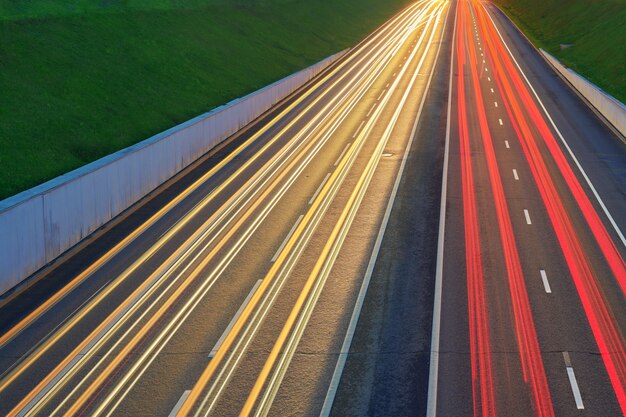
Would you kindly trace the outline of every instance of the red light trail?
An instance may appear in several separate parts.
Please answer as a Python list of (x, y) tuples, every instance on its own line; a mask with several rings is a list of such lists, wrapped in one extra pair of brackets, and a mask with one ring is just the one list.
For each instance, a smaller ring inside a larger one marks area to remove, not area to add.
[(465, 55), (463, 51), (462, 33), (465, 26), (465, 12), (464, 8), (459, 8), (459, 29), (456, 41), (458, 73), (457, 78), (459, 130), (462, 173), (463, 203), (466, 255), (466, 267), (468, 298), (468, 305), (473, 402), (474, 416), (481, 416), (485, 417), (497, 415), (495, 407), (495, 398), (493, 386), (492, 363), (487, 308), (485, 298), (483, 267), (481, 253), (476, 200), (473, 173), (471, 163), (471, 152), (467, 118), (463, 69), (465, 65)]
[(502, 92), (506, 110), (517, 134), (563, 253), (614, 390), (623, 413), (626, 415), (626, 356), (623, 337), (612, 313), (605, 300), (591, 265), (539, 149), (532, 127), (536, 128), (550, 152), (592, 232), (623, 293), (626, 293), (626, 271), (624, 262), (597, 213), (581, 186), (542, 116), (498, 35), (496, 30), (483, 7), (479, 5), (476, 8), (480, 28), (494, 69), (494, 77)]

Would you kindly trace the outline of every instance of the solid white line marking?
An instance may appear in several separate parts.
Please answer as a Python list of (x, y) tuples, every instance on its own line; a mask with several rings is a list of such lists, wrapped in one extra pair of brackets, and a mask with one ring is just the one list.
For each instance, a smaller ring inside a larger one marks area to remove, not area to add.
[(361, 129), (365, 122), (366, 121), (361, 121), (361, 122), (356, 130), (352, 136), (352, 138), (356, 138), (357, 135)]
[(374, 103), (374, 104), (371, 108), (366, 115), (366, 117), (370, 117), (370, 116), (372, 112), (376, 106), (376, 103)]
[(335, 160), (334, 166), (337, 166), (340, 161), (341, 160), (348, 149), (350, 145), (350, 143), (347, 143), (345, 147), (336, 161)]
[[(436, 270), (433, 310), (429, 375), (426, 417), (436, 417), (437, 406), (438, 377), (441, 319), (443, 268), (445, 225), (446, 212), (450, 138), (451, 118), (452, 92), (454, 65), (454, 52), (452, 50), (450, 68), (446, 134), (445, 141), (442, 182), (440, 202), (440, 208)], [(457, 16), (455, 13), (455, 19), (452, 39), (455, 39), (457, 24)]]
[(514, 178), (515, 180), (519, 180), (518, 174), (516, 169), (512, 169)]
[(548, 280), (547, 275), (545, 270), (541, 269), (540, 272), (540, 273), (544, 287), (546, 293), (550, 294), (551, 292), (551, 288)]
[(381, 101), (380, 100), (385, 93), (386, 91), (386, 89), (384, 89), (381, 93), (377, 99), (377, 101)]
[(532, 224), (529, 213), (530, 212), (526, 209), (524, 209), (524, 214), (526, 221), (527, 224), (530, 225)]
[(494, 101), (494, 106), (497, 107), (498, 107), (498, 105), (497, 100), (495, 103)]
[[(360, 314), (371, 278), (374, 267), (382, 241), (405, 168), (409, 153), (412, 146), (426, 98), (426, 94), (422, 94), (422, 98), (410, 136), (404, 154), (385, 212), (368, 265), (357, 299), (333, 374), (320, 414), (321, 417), (329, 417), (334, 400), (345, 365)], [(425, 91), (428, 91), (435, 71), (431, 71), (427, 82)], [(435, 58), (435, 66), (438, 61), (439, 53), (441, 49), (441, 42), (439, 44)], [(442, 38), (445, 31), (445, 22), (442, 32)]]
[(175, 417), (176, 415), (191, 392), (191, 390), (185, 390), (174, 407), (171, 411), (168, 417)]
[(309, 205), (312, 204), (312, 203), (320, 192), (323, 186), (326, 182), (331, 174), (329, 173), (327, 173), (325, 177), (317, 189), (314, 194), (311, 198), (308, 203)]
[(584, 409), (584, 406), (579, 388), (572, 365), (571, 364), (571, 360), (568, 352), (563, 352), (564, 360), (566, 365), (566, 369), (571, 388), (573, 393), (577, 409)]
[(502, 126), (503, 124), (503, 122), (501, 118), (498, 119), (500, 125)]
[[(623, 245), (626, 247), (626, 238), (610, 213), (604, 202), (596, 190), (594, 186), (576, 157), (552, 118), (543, 103), (533, 86), (530, 82), (506, 43), (501, 33), (494, 23), (497, 32), (502, 41), (523, 77), (541, 106), (548, 119), (574, 162), (585, 179), (596, 199), (602, 208), (609, 221), (618, 235)], [(490, 14), (488, 14), (490, 19), (493, 23), (493, 20)]]
[(274, 256), (272, 257), (271, 262), (275, 261), (282, 250), (300, 222), (304, 216), (300, 215), (296, 222), (294, 224), (286, 237), (280, 246), (277, 250)]
[(212, 358), (216, 354), (223, 342), (226, 337), (242, 313), (244, 309), (248, 304), (253, 295), (261, 283), (263, 279), (259, 279), (255, 284), (239, 308), (227, 327), (224, 331), (212, 350), (207, 357)]
[(507, 149), (510, 149), (510, 146), (508, 140), (503, 141), (505, 142), (505, 145)]
[[(357, 298), (335, 368), (320, 414), (321, 417), (328, 417), (330, 414), (349, 352), (356, 328), (365, 299), (371, 278), (394, 203), (405, 168), (409, 153), (412, 146), (422, 111), (425, 102), (426, 94), (423, 94), (419, 109), (404, 154), (400, 167), (398, 171), (390, 197), (382, 220), (371, 256)], [(426, 91), (428, 90), (434, 71), (432, 71), (426, 86)]]

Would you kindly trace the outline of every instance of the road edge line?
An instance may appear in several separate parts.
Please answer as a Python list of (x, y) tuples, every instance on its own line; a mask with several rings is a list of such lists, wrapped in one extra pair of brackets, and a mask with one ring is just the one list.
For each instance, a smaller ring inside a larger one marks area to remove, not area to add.
[[(409, 141), (405, 150), (403, 157), (385, 212), (366, 271), (364, 279), (361, 285), (341, 350), (339, 353), (338, 358), (328, 390), (320, 413), (320, 417), (329, 417), (331, 412), (334, 401), (345, 366), (358, 321), (365, 299), (382, 242), (404, 171), (410, 150), (412, 146), (426, 98), (435, 70), (442, 44), (440, 40), (435, 59), (435, 63), (429, 77), (410, 136)], [(443, 39), (447, 23), (447, 14), (446, 18), (440, 39)]]
[[(435, 291), (434, 296), (431, 341), (429, 367), (429, 374), (426, 417), (436, 417), (437, 401), (439, 358), (441, 315), (442, 281), (443, 281), (443, 263), (446, 209), (448, 168), (449, 166), (449, 153), (450, 135), (451, 115), (452, 87), (454, 67), (454, 48), (452, 45), (451, 50), (447, 116), (445, 144), (443, 168), (440, 207), (439, 230), (435, 282)], [(456, 36), (457, 20), (457, 10), (455, 7), (455, 17), (452, 38), (452, 44)]]

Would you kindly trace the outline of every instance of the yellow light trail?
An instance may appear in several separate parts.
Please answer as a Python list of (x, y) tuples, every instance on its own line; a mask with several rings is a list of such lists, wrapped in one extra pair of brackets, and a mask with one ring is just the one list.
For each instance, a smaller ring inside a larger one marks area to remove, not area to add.
[[(386, 144), (389, 139), (419, 72), (421, 64), (414, 73), (401, 101), (397, 107), (391, 123), (387, 127), (383, 135), (360, 177), (315, 264), (272, 349), (240, 413), (240, 417), (246, 417), (250, 415), (266, 381), (294, 326), (316, 281), (324, 274), (328, 274), (340, 247), (350, 226), (379, 161)], [(396, 79), (386, 98), (389, 100), (392, 91), (399, 82), (408, 66), (405, 66), (400, 74)], [(415, 58), (418, 48), (415, 48), (412, 53), (409, 62)], [(438, 14), (434, 10), (429, 19), (429, 24)], [(418, 44), (422, 42), (427, 31), (425, 28)], [(431, 43), (435, 32), (432, 28), (429, 43)]]
[[(211, 378), (230, 347), (262, 297), (285, 262), (288, 255), (317, 211), (322, 202), (347, 162), (356, 152), (358, 141), (355, 142), (344, 156), (338, 166), (324, 186), (291, 237), (286, 244), (259, 287), (247, 305), (207, 367), (194, 386), (179, 412), (179, 416), (188, 415), (199, 396)], [(375, 121), (377, 116), (381, 113), (383, 106), (377, 108), (375, 115), (369, 121), (367, 126), (359, 136), (363, 139)], [(400, 78), (399, 76), (395, 82), (394, 87)]]
[[(77, 402), (71, 407), (70, 412), (77, 410), (77, 405), (86, 400), (95, 392), (98, 387), (115, 368), (116, 364), (119, 365), (125, 358), (128, 352), (132, 351), (131, 347), (136, 345), (150, 329), (151, 325), (149, 322), (132, 340), (104, 371), (81, 396)], [(273, 195), (274, 189), (270, 187), (242, 217), (239, 223), (234, 225), (230, 234), (226, 236), (214, 250), (206, 256), (204, 260), (189, 276), (188, 280), (181, 284), (185, 288), (189, 286), (207, 264), (213, 260), (214, 256), (238, 230), (242, 224), (250, 218), (254, 212), (267, 196)], [(278, 184), (287, 174), (291, 169), (299, 165), (299, 157), (293, 160), (288, 168), (285, 169), (279, 178), (274, 181), (274, 185)], [(110, 399), (103, 402), (94, 413), (98, 414), (103, 411), (104, 406), (110, 402)], [(162, 313), (168, 309), (162, 308), (156, 314), (153, 318), (160, 318)], [(301, 155), (305, 155), (313, 144), (313, 141), (302, 151)], [(219, 267), (214, 270), (211, 276), (216, 276), (215, 271), (222, 271), (223, 260)], [(178, 313), (171, 323), (175, 322), (182, 313)], [(167, 302), (176, 302), (175, 297), (171, 297)], [(116, 393), (119, 389), (119, 385), (112, 391)], [(205, 282), (213, 282), (213, 279), (206, 279)], [(228, 257), (231, 259), (230, 254), (235, 251), (231, 250)], [(154, 348), (155, 341), (149, 349)], [(244, 236), (248, 235), (247, 231)], [(258, 222), (257, 218), (254, 222)], [(190, 300), (189, 304), (194, 300)]]
[[(0, 349), (4, 346), (47, 311), (56, 304), (97, 270), (131, 243), (146, 230), (155, 223), (216, 173), (238, 156), (261, 136), (311, 95), (316, 92), (316, 88), (310, 88), (304, 94), (273, 118), (273, 120), (263, 127), (209, 171), (184, 190), (152, 216), (83, 271), (38, 307), (21, 320), (8, 331), (0, 336)], [(356, 54), (342, 62), (335, 68), (316, 82), (317, 86), (321, 85), (343, 70), (352, 60), (356, 59)], [(274, 136), (261, 150), (251, 157), (253, 162), (271, 145), (277, 141), (280, 136), (287, 129), (282, 129), (280, 133)], [(289, 126), (294, 124), (311, 108), (322, 99), (324, 94), (308, 105), (306, 109), (299, 113)], [(375, 41), (379, 37), (375, 37), (365, 40), (354, 48), (365, 47)], [(188, 222), (191, 217), (187, 216), (177, 224)], [(239, 174), (242, 170), (238, 170), (232, 177)], [(165, 241), (154, 250), (161, 248)], [(0, 392), (5, 387), (0, 385)], [(339, 84), (338, 79), (333, 85)], [(208, 203), (208, 199), (202, 203)], [(214, 191), (211, 195), (215, 195)]]
[[(152, 247), (139, 258), (121, 275), (93, 299), (84, 308), (49, 339), (29, 355), (28, 359), (24, 361), (0, 382), (0, 393), (17, 378), (80, 321), (84, 317), (113, 291), (144, 262), (163, 246), (203, 208), (212, 198), (229, 185), (242, 172), (248, 167), (283, 134), (301, 118), (303, 113), (299, 113), (297, 118), (293, 120), (276, 135), (257, 153), (234, 173), (230, 178), (220, 185), (171, 229)], [(29, 325), (48, 309), (68, 293), (91, 273), (119, 251), (123, 245), (129, 243), (167, 211), (235, 157), (259, 136), (267, 131), (272, 126), (265, 126), (244, 144), (235, 153), (230, 155), (186, 190), (178, 197), (154, 215), (142, 226), (113, 248), (91, 267), (78, 276), (50, 299), (3, 336), (1, 340), (5, 343)], [(131, 300), (147, 287), (148, 280), (128, 297), (126, 301)], [(293, 103), (279, 117), (292, 110), (306, 96)], [(320, 96), (306, 108), (313, 108), (324, 96)], [(109, 316), (113, 316), (128, 305), (124, 304)], [(338, 67), (322, 81), (332, 76), (343, 67)], [(168, 260), (172, 259), (174, 255), (178, 256), (183, 251), (177, 250)], [(343, 77), (332, 83), (335, 85), (342, 81)], [(357, 62), (362, 65), (363, 58)], [(67, 360), (61, 363), (67, 365)]]
[[(51, 378), (54, 373), (53, 371), (47, 378), (45, 378), (43, 382), (50, 382)], [(79, 347), (81, 349), (76, 349), (79, 351), (86, 345), (89, 340), (85, 340)], [(97, 331), (101, 330), (107, 323), (105, 320), (97, 329)], [(170, 257), (170, 259), (177, 257), (179, 254), (178, 250), (177, 252)], [(144, 289), (144, 287), (140, 287), (133, 295), (134, 295)], [(116, 311), (117, 314), (125, 305), (119, 307)], [(68, 360), (64, 361), (63, 361), (62, 365), (67, 365)], [(132, 295), (129, 299), (133, 299)], [(25, 400), (30, 398), (28, 396)], [(23, 402), (21, 404), (25, 402), (23, 400)]]

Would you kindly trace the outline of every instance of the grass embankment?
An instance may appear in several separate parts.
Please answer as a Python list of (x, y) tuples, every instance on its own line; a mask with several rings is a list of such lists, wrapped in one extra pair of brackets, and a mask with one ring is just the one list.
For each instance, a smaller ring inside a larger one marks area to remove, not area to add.
[[(623, 102), (626, 102), (626, 0), (494, 0), (510, 16), (535, 44), (557, 57), (562, 62)], [(573, 44), (571, 47), (561, 50), (560, 44)]]
[(144, 0), (0, 0), (0, 200), (144, 139), (237, 97), (244, 95), (356, 43), (410, 1), (408, 0)]

